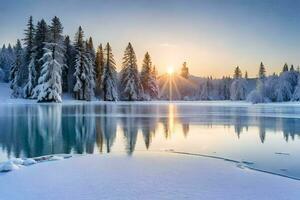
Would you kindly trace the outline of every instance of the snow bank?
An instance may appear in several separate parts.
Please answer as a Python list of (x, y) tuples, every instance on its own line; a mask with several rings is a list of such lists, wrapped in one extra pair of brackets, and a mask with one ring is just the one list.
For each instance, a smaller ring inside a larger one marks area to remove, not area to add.
[(63, 160), (63, 159), (73, 157), (70, 155), (47, 155), (49, 156), (45, 156), (34, 158), (27, 158), (23, 159), (19, 158), (13, 158), (3, 163), (0, 163), (0, 173), (3, 172), (8, 172), (20, 169), (20, 167), (24, 166), (28, 166), (42, 162), (50, 161), (54, 161)]
[(297, 199), (300, 195), (300, 182), (298, 181), (238, 167), (233, 163), (209, 158), (205, 158), (185, 155), (177, 155), (170, 153), (137, 153), (132, 157), (117, 154), (103, 155), (93, 155), (83, 156), (56, 162), (45, 162), (10, 173), (0, 174), (0, 189), (1, 199), (12, 199), (16, 200), (21, 199), (61, 199), (171, 199), (280, 199)]

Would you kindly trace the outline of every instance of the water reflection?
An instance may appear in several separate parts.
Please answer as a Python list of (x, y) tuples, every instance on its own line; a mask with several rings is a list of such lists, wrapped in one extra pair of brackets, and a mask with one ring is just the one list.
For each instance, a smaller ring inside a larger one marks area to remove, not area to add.
[[(200, 115), (188, 114), (190, 108), (179, 108), (177, 112), (175, 105), (171, 104), (166, 106), (123, 105), (118, 106), (108, 105), (79, 105), (71, 106), (53, 105), (11, 106), (6, 108), (2, 107), (0, 122), (1, 129), (0, 140), (1, 149), (6, 152), (8, 157), (12, 156), (17, 157), (23, 156), (28, 157), (32, 157), (49, 154), (60, 153), (94, 153), (95, 147), (101, 152), (110, 153), (117, 136), (117, 131), (122, 132), (125, 143), (125, 149), (128, 154), (132, 154), (134, 152), (139, 132), (141, 132), (146, 149), (149, 149), (154, 136), (158, 129), (158, 125), (162, 123), (163, 129), (163, 133), (166, 140), (170, 139), (174, 133), (180, 131), (187, 139), (190, 129), (190, 124), (211, 129), (215, 126), (221, 125), (225, 127), (229, 127), (233, 126), (237, 138), (240, 138), (242, 132), (247, 132), (250, 125), (258, 128), (257, 134), (262, 144), (265, 142), (267, 132), (282, 132), (284, 141), (295, 140), (295, 136), (300, 136), (300, 119), (290, 118), (264, 117), (253, 117), (242, 115), (226, 115), (227, 110), (220, 109), (215, 110), (211, 107), (199, 109)], [(237, 113), (242, 111), (232, 109), (231, 113)], [(176, 129), (178, 124), (182, 126), (181, 131)], [(203, 112), (208, 115), (202, 115)]]
[[(272, 152), (277, 151), (299, 152), (300, 147), (289, 143), (296, 140), (299, 144), (300, 129), (299, 108), (280, 107), (276, 110), (263, 107), (234, 107), (163, 104), (156, 105), (134, 104), (108, 104), (92, 105), (88, 104), (72, 105), (43, 105), (32, 105), (0, 106), (0, 161), (12, 157), (33, 157), (50, 154), (65, 153), (109, 153), (114, 150), (119, 151), (126, 151), (128, 155), (132, 155), (135, 150), (158, 150), (166, 148), (179, 149), (183, 151), (189, 151), (201, 153), (209, 153), (216, 152), (221, 155), (242, 159), (260, 159), (250, 155), (257, 155), (263, 153), (258, 151)], [(264, 144), (264, 149), (258, 144)], [(269, 140), (268, 144), (264, 143)]]

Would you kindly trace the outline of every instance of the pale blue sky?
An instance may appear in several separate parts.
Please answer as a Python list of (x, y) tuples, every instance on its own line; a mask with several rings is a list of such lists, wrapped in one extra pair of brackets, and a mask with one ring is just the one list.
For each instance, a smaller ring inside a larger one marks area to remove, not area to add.
[(128, 42), (132, 42), (140, 64), (146, 51), (149, 51), (160, 72), (165, 72), (167, 66), (171, 65), (178, 69), (183, 61), (187, 61), (190, 71), (194, 74), (204, 76), (211, 74), (217, 77), (224, 75), (231, 75), (234, 67), (239, 64), (243, 71), (247, 70), (251, 76), (255, 76), (260, 62), (264, 62), (269, 73), (280, 70), (285, 62), (297, 66), (300, 62), (300, 1), (268, 0), (196, 0), (130, 0), (104, 0), (0, 0), (0, 43), (14, 42), (18, 38), (22, 38), (24, 29), (29, 16), (33, 16), (35, 22), (43, 18), (48, 21), (56, 14), (60, 18), (64, 26), (64, 33), (70, 35), (73, 39), (78, 26), (82, 25), (86, 36), (92, 36), (95, 44), (110, 42), (119, 68), (123, 52)]

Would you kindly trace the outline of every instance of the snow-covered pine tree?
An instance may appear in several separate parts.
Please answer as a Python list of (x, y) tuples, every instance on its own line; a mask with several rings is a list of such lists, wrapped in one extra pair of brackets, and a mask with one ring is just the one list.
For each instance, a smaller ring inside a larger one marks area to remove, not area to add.
[(148, 100), (157, 99), (158, 97), (158, 84), (156, 78), (155, 71), (153, 71), (152, 62), (151, 63), (151, 58), (148, 52), (145, 55), (143, 62), (141, 73), (141, 77), (140, 77), (142, 85), (144, 91), (144, 95), (143, 99)]
[(240, 68), (238, 66), (235, 68), (234, 75), (234, 80), (231, 84), (230, 89), (230, 99), (233, 100), (244, 100), (246, 99), (247, 87), (247, 82), (246, 80), (242, 78), (242, 74)]
[(95, 66), (95, 53), (93, 45), (92, 38), (90, 37), (88, 41), (86, 43), (85, 47), (86, 59), (85, 57), (86, 67), (87, 81), (85, 92), (85, 99), (88, 100), (92, 100), (93, 96), (94, 98), (95, 80), (95, 70), (94, 72)]
[(2, 57), (1, 60), (0, 69), (1, 67), (4, 74), (3, 81), (7, 83), (8, 81), (9, 83), (9, 79), (11, 68), (13, 67), (15, 59), (15, 55), (13, 49), (10, 44), (9, 44), (7, 48), (5, 48), (5, 45), (3, 46), (1, 56)]
[(73, 87), (74, 95), (75, 99), (79, 100), (83, 100), (84, 98), (83, 92), (84, 84), (82, 80), (83, 73), (84, 63), (84, 39), (83, 41), (84, 34), (81, 26), (80, 26), (77, 33), (76, 33), (74, 45), (75, 47), (75, 73), (74, 71), (75, 82), (74, 89)]
[(32, 57), (34, 63), (35, 71), (33, 82), (32, 84), (34, 88), (32, 94), (31, 98), (37, 99), (39, 95), (40, 90), (39, 92), (40, 87), (38, 86), (39, 84), (39, 79), (41, 75), (42, 65), (46, 62), (42, 59), (46, 50), (45, 51), (45, 46), (49, 41), (50, 35), (49, 30), (52, 26), (52, 25), (48, 27), (48, 26), (44, 20), (43, 19), (37, 23), (36, 32), (35, 30), (34, 47), (34, 54)]
[(125, 51), (123, 59), (123, 67), (120, 73), (120, 83), (119, 87), (120, 95), (121, 100), (130, 101), (142, 100), (143, 92), (143, 90), (139, 75), (136, 56), (132, 46), (130, 42)]
[(61, 85), (62, 87), (61, 81), (62, 65), (55, 59), (58, 57), (62, 57), (63, 54), (62, 54), (57, 50), (56, 49), (60, 48), (58, 44), (54, 43), (47, 43), (45, 46), (45, 53), (42, 59), (44, 63), (42, 67), (41, 75), (39, 79), (39, 86), (38, 84), (39, 89), (38, 102), (60, 102), (62, 101), (61, 96), (62, 90)]
[(82, 28), (80, 26), (76, 35), (75, 40), (75, 49), (76, 53), (75, 58), (75, 74), (74, 72), (75, 80), (75, 85), (73, 90), (75, 95), (75, 99), (82, 100), (91, 100), (93, 96), (93, 91), (95, 86), (94, 79), (94, 64), (95, 62), (93, 54), (93, 49), (92, 45), (90, 46), (89, 42), (85, 42), (83, 39), (84, 35)]
[(42, 56), (43, 63), (41, 73), (39, 80), (38, 89), (38, 102), (61, 102), (62, 84), (62, 77), (61, 79), (63, 65), (65, 60), (64, 57), (64, 51), (63, 38), (62, 34), (63, 28), (61, 23), (59, 19), (55, 16), (52, 20), (52, 22), (49, 28), (50, 29), (49, 33), (50, 41), (45, 43), (44, 51), (45, 51), (43, 58)]
[(31, 15), (27, 24), (27, 28), (25, 31), (25, 36), (24, 40), (25, 46), (25, 65), (27, 68), (26, 76), (25, 78), (25, 76), (21, 79), (23, 79), (25, 83), (24, 90), (24, 96), (25, 98), (29, 98), (32, 96), (36, 81), (36, 76), (35, 57), (35, 48), (34, 50), (35, 42), (35, 29), (33, 23), (32, 17)]
[(266, 91), (265, 82), (267, 78), (266, 77), (266, 71), (265, 67), (261, 61), (259, 68), (258, 77), (256, 85), (256, 89), (250, 92), (247, 98), (247, 100), (253, 103), (262, 103), (268, 101), (269, 101), (268, 96), (267, 98)]
[(95, 92), (98, 97), (102, 96), (101, 92), (102, 84), (101, 86), (102, 81), (102, 77), (104, 65), (104, 57), (102, 45), (101, 43), (97, 49), (95, 61)]
[(35, 63), (35, 53), (32, 53), (31, 55), (31, 59), (28, 65), (28, 76), (26, 85), (24, 87), (24, 96), (25, 98), (29, 98), (33, 97), (34, 93), (34, 91), (35, 85), (34, 87), (36, 74)]
[(106, 101), (116, 101), (118, 100), (117, 85), (117, 77), (116, 66), (112, 52), (112, 50), (109, 43), (107, 43), (107, 44), (104, 51), (105, 53), (104, 64), (104, 68), (102, 78), (102, 85), (101, 83), (103, 94), (103, 100)]
[(20, 40), (17, 40), (17, 42), (15, 48), (15, 54), (16, 56), (15, 61), (10, 73), (10, 87), (12, 90), (12, 97), (16, 98), (21, 96), (22, 92), (21, 91), (21, 80), (20, 82), (21, 71), (20, 71), (23, 64), (23, 51)]

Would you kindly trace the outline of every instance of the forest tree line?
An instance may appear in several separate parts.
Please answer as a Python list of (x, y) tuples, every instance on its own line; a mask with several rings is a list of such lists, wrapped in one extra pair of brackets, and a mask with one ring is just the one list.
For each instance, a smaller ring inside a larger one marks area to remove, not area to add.
[[(110, 44), (108, 42), (104, 47), (100, 43), (95, 50), (92, 37), (85, 39), (84, 32), (80, 25), (72, 42), (69, 36), (63, 35), (63, 27), (58, 17), (54, 17), (49, 25), (43, 19), (34, 24), (30, 16), (25, 31), (24, 38), (17, 41), (13, 47), (9, 44), (6, 48), (5, 44), (0, 51), (0, 81), (9, 82), (13, 98), (20, 98), (35, 99), (39, 102), (62, 102), (62, 93), (70, 93), (77, 100), (88, 100), (97, 99), (105, 101), (131, 101), (148, 100), (169, 99), (161, 94), (159, 83), (159, 77), (148, 52), (145, 54), (140, 73), (138, 70), (137, 59), (132, 44), (128, 44), (124, 53), (121, 72), (116, 72), (116, 65)], [(187, 88), (181, 80), (177, 80), (180, 91), (180, 100), (247, 100), (254, 103), (271, 102), (300, 101), (300, 83), (299, 66), (296, 70), (293, 65), (284, 64), (281, 74), (266, 75), (266, 69), (262, 61), (258, 70), (258, 78), (250, 79), (247, 72), (243, 75), (239, 66), (236, 67), (232, 77), (223, 77), (219, 80), (209, 77), (194, 81), (195, 77), (190, 75), (186, 62), (184, 62), (179, 76), (188, 82), (196, 83), (196, 88)], [(255, 81), (255, 88), (251, 83)]]
[(62, 93), (67, 92), (72, 93), (74, 98), (78, 100), (90, 100), (97, 98), (106, 101), (126, 100), (131, 101), (156, 99), (158, 96), (158, 87), (156, 79), (157, 74), (155, 68), (152, 64), (151, 58), (148, 52), (145, 55), (142, 66), (141, 72), (138, 71), (137, 61), (135, 53), (131, 43), (129, 43), (124, 53), (121, 73), (117, 73), (116, 69), (116, 65), (110, 44), (106, 44), (104, 49), (100, 43), (95, 52), (92, 37), (85, 39), (83, 30), (80, 25), (72, 43), (69, 36), (63, 36), (63, 27), (58, 17), (54, 17), (49, 26), (43, 18), (34, 25), (32, 16), (30, 17), (25, 30), (25, 35), (22, 46), (20, 39), (15, 46), (8, 45), (8, 48), (4, 45), (0, 53), (0, 77), (5, 82), (9, 82), (13, 97), (17, 98), (21, 97), (31, 99), (37, 99), (38, 102), (62, 102)]

